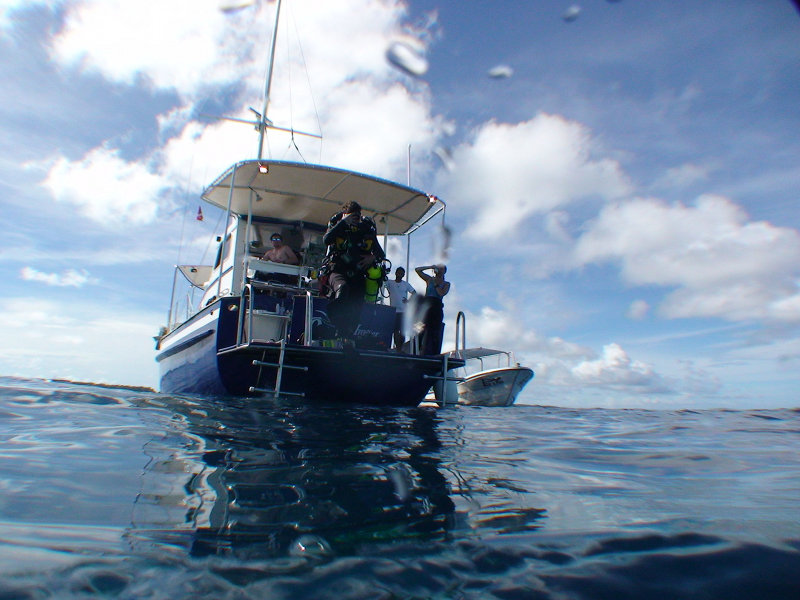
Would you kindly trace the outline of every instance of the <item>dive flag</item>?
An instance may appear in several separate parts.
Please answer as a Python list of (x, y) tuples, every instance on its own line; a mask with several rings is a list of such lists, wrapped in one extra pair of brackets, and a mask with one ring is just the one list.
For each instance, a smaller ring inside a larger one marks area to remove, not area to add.
[(196, 216), (196, 220), (201, 221), (203, 221), (204, 217), (202, 212), (202, 208), (200, 207), (198, 207), (198, 211)]

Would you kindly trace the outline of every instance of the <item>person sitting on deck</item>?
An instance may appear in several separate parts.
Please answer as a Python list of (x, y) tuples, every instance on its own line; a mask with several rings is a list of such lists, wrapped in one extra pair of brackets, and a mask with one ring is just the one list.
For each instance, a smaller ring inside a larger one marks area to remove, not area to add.
[[(294, 265), (299, 264), (299, 259), (296, 253), (287, 245), (283, 244), (282, 235), (276, 232), (271, 235), (272, 248), (265, 253), (262, 259), (276, 263)], [(283, 284), (296, 284), (299, 276), (286, 273), (278, 273), (266, 271), (258, 271), (257, 276), (262, 279)]]
[(277, 233), (272, 233), (270, 240), (273, 247), (264, 254), (263, 259), (278, 263), (295, 265), (299, 263), (298, 255), (288, 246), (283, 244), (281, 234)]

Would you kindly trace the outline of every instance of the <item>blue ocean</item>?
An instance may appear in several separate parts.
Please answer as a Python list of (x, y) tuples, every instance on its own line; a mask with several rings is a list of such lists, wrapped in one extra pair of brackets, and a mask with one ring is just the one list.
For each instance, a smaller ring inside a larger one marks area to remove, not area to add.
[(294, 401), (189, 397), (65, 382), (0, 378), (0, 598), (245, 598), (418, 599), (428, 598), (569, 599), (800, 599), (800, 410), (685, 410), (681, 411), (574, 409), (519, 405), (507, 408), (379, 409), (369, 407), (305, 406)]

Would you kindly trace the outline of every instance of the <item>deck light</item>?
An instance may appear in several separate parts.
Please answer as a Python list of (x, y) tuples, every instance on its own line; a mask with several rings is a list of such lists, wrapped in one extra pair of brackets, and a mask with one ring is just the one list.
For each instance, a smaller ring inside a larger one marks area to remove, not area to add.
[(264, 174), (268, 173), (269, 169), (267, 164), (265, 163), (259, 162), (258, 165), (258, 169), (260, 173)]

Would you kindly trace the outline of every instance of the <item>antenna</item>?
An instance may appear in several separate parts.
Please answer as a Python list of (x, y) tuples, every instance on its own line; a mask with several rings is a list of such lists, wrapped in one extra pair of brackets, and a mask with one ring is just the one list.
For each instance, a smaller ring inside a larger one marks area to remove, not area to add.
[(275, 56), (275, 50), (282, 0), (277, 0), (275, 21), (271, 38), (268, 71), (266, 76), (263, 106), (260, 113), (251, 107), (249, 108), (254, 114), (257, 120), (251, 120), (228, 117), (223, 117), (204, 114), (200, 116), (208, 118), (232, 121), (252, 125), (259, 131), (258, 158), (259, 160), (263, 158), (263, 147), (265, 134), (268, 128), (295, 134), (307, 136), (322, 139), (322, 135), (293, 130), (295, 129), (276, 126), (267, 117)]
[(411, 144), (408, 145), (407, 156), (407, 184), (409, 188), (411, 185)]
[(272, 124), (267, 117), (273, 70), (274, 65), (276, 41), (282, 0), (277, 0), (275, 20), (271, 40), (268, 70), (266, 77), (263, 107), (260, 117), (258, 126), (259, 132), (258, 159), (262, 159), (264, 138), (267, 126)]

